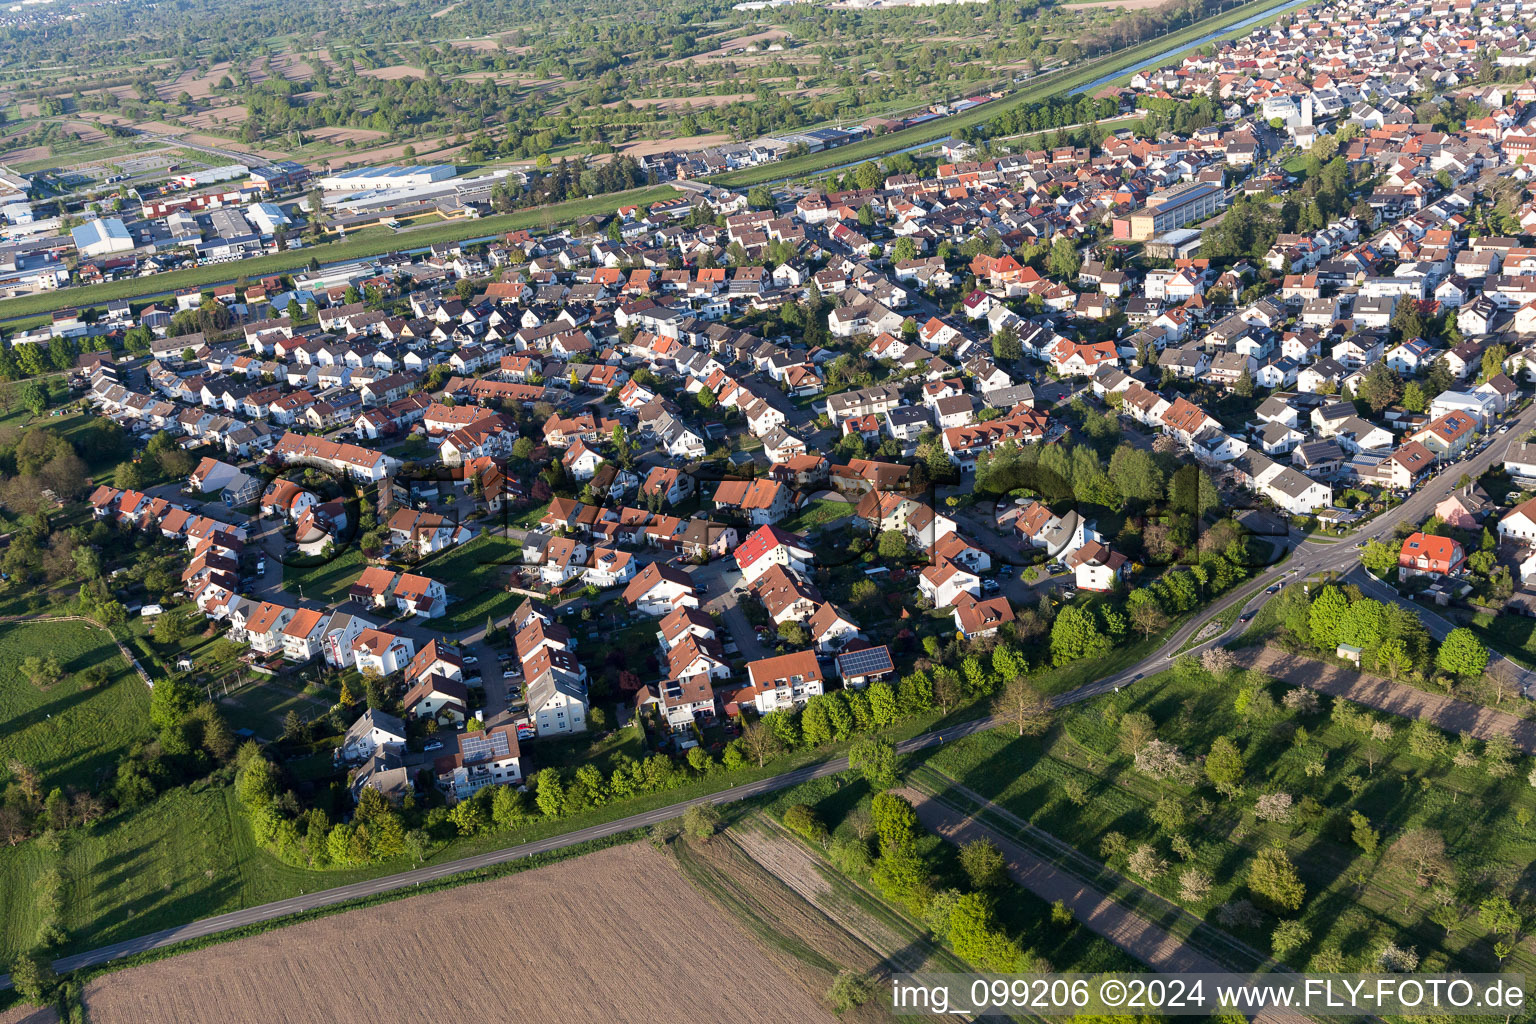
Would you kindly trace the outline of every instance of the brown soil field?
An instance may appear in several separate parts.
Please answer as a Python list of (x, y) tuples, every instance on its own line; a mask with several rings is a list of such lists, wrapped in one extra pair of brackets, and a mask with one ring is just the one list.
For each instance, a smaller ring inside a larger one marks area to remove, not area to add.
[(386, 133), (374, 130), (335, 126), (318, 128), (308, 132), (309, 137), (318, 140), (335, 144), (342, 144), (349, 140), (354, 141), (361, 145), (371, 144), (385, 137)]
[(231, 130), (245, 121), (248, 116), (247, 108), (242, 104), (231, 104), (214, 108), (181, 119), (181, 123), (193, 129), (206, 130), (228, 125)]
[(406, 65), (398, 65), (381, 68), (361, 70), (358, 74), (385, 80), (397, 80), (405, 78), (425, 78), (425, 71), (417, 67)]
[(451, 1003), (455, 1019), (505, 1021), (512, 1006), (519, 1021), (671, 1023), (681, 1019), (740, 1024), (787, 1020), (832, 1024), (837, 1018), (788, 974), (754, 949), (750, 937), (681, 876), (665, 854), (647, 843), (634, 843), (466, 888), (434, 893), (300, 924), (99, 977), (88, 985), (83, 996), (93, 1024), (200, 1024), (212, 1020), (233, 1024), (436, 1020)]
[(621, 147), (621, 151), (632, 156), (650, 155), (671, 151), (686, 152), (697, 151), (730, 142), (731, 136), (724, 134), (711, 134), (681, 138), (641, 140), (629, 143)]
[[(450, 41), (450, 45), (480, 52), (498, 51), (504, 47), (500, 39), (509, 32), (494, 36)], [(531, 48), (527, 46), (509, 46), (505, 48), (508, 53), (519, 54), (528, 52)]]
[(741, 36), (725, 41), (716, 49), (678, 60), (669, 61), (669, 66), (696, 60), (722, 60), (752, 44), (764, 44), (790, 37), (788, 32), (780, 29), (771, 29), (757, 34)]
[(222, 62), (211, 66), (210, 70), (201, 74), (191, 70), (184, 72), (171, 82), (157, 86), (156, 91), (160, 99), (172, 102), (181, 92), (185, 91), (196, 100), (206, 99), (212, 93), (214, 85), (229, 72), (230, 66), (229, 62)]
[[(742, 93), (720, 95), (703, 95), (688, 97), (663, 97), (641, 98), (629, 100), (632, 106), (638, 108), (656, 107), (671, 110), (683, 110), (691, 107), (697, 109), (727, 105), (731, 103), (748, 101), (754, 99), (754, 94)], [(624, 101), (613, 101), (603, 104), (607, 108), (616, 108)]]
[[(431, 142), (419, 141), (415, 143), (417, 154), (411, 158), (406, 158), (403, 152), (405, 143), (365, 150), (361, 149), (344, 153), (330, 158), (339, 167), (345, 164), (359, 165), (397, 163), (408, 159), (417, 163), (453, 163), (451, 158), (463, 150), (466, 146), (451, 146), (439, 149), (431, 149)], [(310, 161), (312, 166), (321, 166), (326, 163), (326, 159), (316, 158)]]
[(0, 1024), (59, 1024), (60, 1019), (56, 1011), (51, 1008), (15, 1007), (0, 1012)]
[(49, 147), (45, 146), (34, 146), (15, 150), (0, 150), (0, 158), (7, 162), (21, 163), (44, 159), (51, 155)]

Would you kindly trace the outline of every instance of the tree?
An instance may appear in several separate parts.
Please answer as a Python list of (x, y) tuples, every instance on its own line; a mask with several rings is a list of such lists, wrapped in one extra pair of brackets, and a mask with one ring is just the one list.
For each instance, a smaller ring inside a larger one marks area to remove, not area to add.
[(1312, 601), (1309, 616), (1310, 631), (1314, 645), (1323, 650), (1333, 650), (1339, 644), (1339, 632), (1349, 608), (1349, 604), (1343, 593), (1336, 587), (1326, 585)]
[(1362, 850), (1367, 856), (1375, 856), (1379, 845), (1380, 835), (1379, 831), (1371, 827), (1368, 819), (1360, 811), (1353, 811), (1350, 816), (1350, 820), (1352, 827), (1351, 838)]
[(1436, 830), (1424, 827), (1407, 830), (1388, 850), (1385, 858), (1389, 864), (1404, 867), (1413, 873), (1416, 883), (1421, 887), (1427, 887), (1448, 878), (1452, 873), (1452, 866), (1446, 857), (1444, 840)]
[(901, 797), (888, 792), (876, 793), (871, 802), (870, 811), (882, 853), (908, 849), (914, 844), (919, 833), (917, 816), (911, 804)]
[(748, 202), (755, 210), (771, 210), (775, 206), (771, 191), (764, 186), (756, 186), (748, 192)]
[(1398, 400), (1404, 392), (1403, 384), (1397, 373), (1383, 362), (1377, 362), (1369, 368), (1361, 381), (1358, 390), (1358, 397), (1367, 403), (1373, 413), (1378, 413)]
[(1234, 392), (1241, 397), (1252, 397), (1254, 393), (1255, 383), (1253, 376), (1249, 369), (1245, 366), (1234, 385)]
[(1005, 681), (1003, 690), (995, 700), (995, 710), (998, 716), (1017, 728), (1019, 737), (1044, 735), (1050, 729), (1052, 722), (1052, 709), (1049, 701), (1036, 690), (1024, 676), (1017, 675)]
[(886, 530), (879, 534), (877, 545), (878, 554), (883, 558), (890, 559), (901, 559), (906, 557), (908, 553), (907, 539), (904, 534), (896, 530)]
[(1247, 883), (1250, 890), (1276, 908), (1294, 911), (1300, 908), (1304, 900), (1306, 890), (1295, 868), (1283, 850), (1271, 847), (1262, 850), (1256, 855), (1249, 869)]
[(1421, 385), (1416, 381), (1409, 381), (1404, 386), (1401, 403), (1407, 412), (1416, 414), (1423, 413), (1428, 406), (1428, 400)]
[(861, 771), (873, 790), (886, 790), (895, 786), (898, 778), (897, 755), (894, 744), (884, 738), (866, 737), (856, 742), (850, 751), (849, 760), (850, 768)]
[(52, 1002), (56, 981), (56, 976), (47, 955), (39, 950), (33, 950), (19, 955), (10, 967), (11, 982), (17, 993), (26, 1003), (36, 1006), (45, 1006)]
[(114, 473), (114, 481), (122, 490), (141, 490), (145, 484), (145, 479), (143, 471), (137, 463), (125, 461), (118, 464)]
[(988, 839), (983, 838), (964, 844), (960, 849), (960, 862), (974, 889), (983, 891), (999, 887), (1007, 880), (1006, 861), (998, 847)]
[(1229, 798), (1235, 797), (1240, 790), (1245, 772), (1245, 763), (1241, 753), (1231, 739), (1221, 736), (1215, 740), (1205, 762), (1205, 774), (1218, 791)]
[(1458, 676), (1469, 678), (1480, 676), (1486, 668), (1489, 658), (1487, 649), (1471, 630), (1464, 627), (1459, 627), (1452, 630), (1442, 643), (1436, 657), (1436, 663), (1443, 670)]
[(1478, 916), (1480, 924), (1490, 933), (1496, 935), (1517, 935), (1522, 925), (1522, 916), (1505, 895), (1494, 895), (1483, 900), (1479, 906)]
[(764, 720), (745, 722), (742, 728), (741, 737), (744, 749), (748, 757), (756, 761), (759, 767), (765, 766), (767, 760), (777, 756), (781, 752), (783, 745), (778, 735), (764, 724)]
[(847, 969), (840, 971), (825, 995), (834, 1012), (840, 1015), (851, 1009), (861, 1005), (868, 1000), (872, 992), (869, 982), (863, 976)]
[(1272, 934), (1272, 948), (1275, 956), (1280, 959), (1300, 948), (1311, 939), (1312, 933), (1302, 922), (1294, 920), (1280, 922)]
[(685, 833), (695, 839), (708, 839), (718, 831), (721, 821), (720, 811), (711, 804), (698, 804), (688, 808), (683, 817), (683, 828)]
[(30, 380), (22, 385), (18, 397), (18, 402), (34, 416), (40, 416), (49, 406), (49, 391), (46, 383), (35, 380)]
[(1068, 605), (1061, 609), (1052, 627), (1050, 645), (1054, 662), (1059, 666), (1086, 657), (1098, 656), (1108, 652), (1112, 645), (1111, 640), (1100, 632), (1097, 618), (1091, 610), (1073, 605)]
[(1081, 266), (1081, 258), (1075, 246), (1071, 240), (1063, 236), (1056, 239), (1052, 244), (1047, 261), (1047, 270), (1051, 276), (1068, 280), (1076, 278)]
[(1367, 544), (1360, 557), (1362, 562), (1367, 569), (1379, 576), (1384, 575), (1399, 564), (1399, 551), (1392, 546), (1377, 540), (1371, 540)]
[(969, 893), (959, 897), (951, 911), (948, 937), (951, 945), (959, 956), (986, 971), (1001, 973), (1017, 971), (1023, 951), (997, 927), (990, 898), (978, 893)]
[(896, 240), (891, 251), (891, 260), (897, 264), (914, 260), (918, 255), (915, 242), (909, 237), (904, 236)]

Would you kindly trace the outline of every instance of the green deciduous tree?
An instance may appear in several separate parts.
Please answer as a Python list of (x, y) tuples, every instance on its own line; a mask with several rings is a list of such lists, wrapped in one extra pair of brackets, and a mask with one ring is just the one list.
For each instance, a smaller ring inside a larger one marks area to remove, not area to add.
[(1442, 643), (1436, 657), (1436, 663), (1442, 670), (1467, 678), (1480, 676), (1486, 668), (1489, 658), (1487, 649), (1471, 630), (1464, 627), (1458, 627), (1450, 632)]
[(1285, 851), (1272, 847), (1260, 850), (1249, 867), (1247, 883), (1251, 891), (1268, 903), (1279, 909), (1294, 911), (1300, 909), (1305, 897), (1305, 887)]
[(1223, 735), (1215, 740), (1205, 762), (1205, 775), (1218, 791), (1230, 798), (1235, 797), (1241, 789), (1245, 771), (1244, 758), (1234, 742)]

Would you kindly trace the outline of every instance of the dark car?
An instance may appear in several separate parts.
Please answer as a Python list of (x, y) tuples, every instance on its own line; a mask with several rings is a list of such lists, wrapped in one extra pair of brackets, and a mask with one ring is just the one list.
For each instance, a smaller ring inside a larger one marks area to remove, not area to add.
[(1243, 614), (1239, 617), (1239, 622), (1249, 622), (1254, 616), (1254, 612), (1250, 611)]

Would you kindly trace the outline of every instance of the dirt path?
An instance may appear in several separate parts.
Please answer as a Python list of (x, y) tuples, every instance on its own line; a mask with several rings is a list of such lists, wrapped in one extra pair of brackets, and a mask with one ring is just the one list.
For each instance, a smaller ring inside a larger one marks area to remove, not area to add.
[[(1005, 857), (1011, 878), (1017, 883), (1046, 902), (1060, 901), (1088, 928), (1160, 973), (1223, 973), (1232, 969), (1193, 947), (1165, 929), (1137, 915), (1070, 874), (1051, 865), (1004, 834), (915, 789), (905, 788), (896, 792), (913, 804), (921, 824), (957, 846), (983, 837), (994, 843)], [(1305, 1024), (1305, 1017), (1287, 1012), (1266, 1010), (1252, 1018), (1262, 1024)], [(972, 799), (996, 807), (976, 794), (957, 786)]]
[(1483, 741), (1500, 734), (1510, 736), (1518, 747), (1528, 753), (1536, 753), (1536, 723), (1505, 712), (1431, 693), (1379, 676), (1340, 668), (1270, 646), (1236, 651), (1240, 664), (1280, 680), (1335, 696), (1341, 696), (1372, 708), (1407, 718), (1426, 721), (1452, 734), (1467, 733)]

